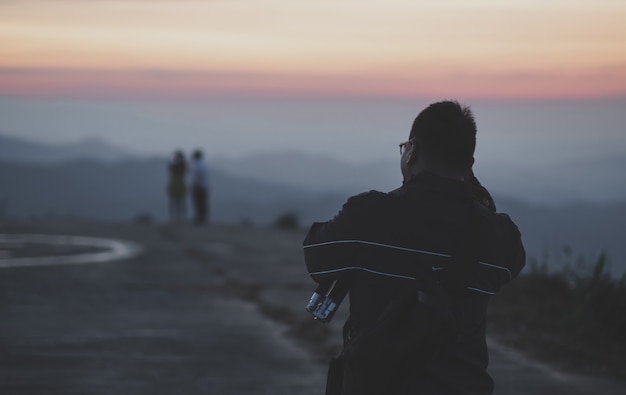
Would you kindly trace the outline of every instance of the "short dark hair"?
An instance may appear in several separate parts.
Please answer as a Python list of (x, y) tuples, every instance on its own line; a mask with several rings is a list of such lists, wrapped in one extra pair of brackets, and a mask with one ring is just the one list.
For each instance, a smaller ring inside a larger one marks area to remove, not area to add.
[(441, 101), (430, 105), (418, 114), (413, 123), (409, 138), (416, 140), (425, 153), (430, 159), (435, 160), (441, 165), (458, 170), (466, 169), (472, 165), (476, 142), (476, 124), (471, 109), (461, 105), (456, 101)]
[(194, 159), (201, 159), (203, 157), (203, 153), (200, 149), (196, 149), (193, 153), (192, 156)]

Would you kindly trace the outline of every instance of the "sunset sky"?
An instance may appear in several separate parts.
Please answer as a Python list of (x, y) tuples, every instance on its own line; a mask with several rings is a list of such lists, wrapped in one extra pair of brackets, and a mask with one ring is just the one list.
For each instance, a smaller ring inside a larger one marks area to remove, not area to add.
[(329, 156), (357, 163), (380, 159), (396, 161), (398, 142), (405, 140), (413, 118), (426, 104), (443, 99), (455, 98), (473, 107), (479, 128), (478, 157), (481, 163), (515, 163), (524, 166), (626, 154), (626, 0), (613, 0), (101, 0), (0, 0), (0, 134), (41, 142), (65, 144), (94, 137), (141, 155), (168, 155), (176, 148), (203, 147), (209, 157), (232, 156), (290, 151)]
[(180, 1), (156, 0), (0, 0), (0, 97), (133, 98), (196, 98), (227, 95), (316, 96), (422, 97), (447, 96), (488, 99), (544, 99), (617, 97), (626, 95), (626, 0), (323, 0), (317, 1), (283, 0)]

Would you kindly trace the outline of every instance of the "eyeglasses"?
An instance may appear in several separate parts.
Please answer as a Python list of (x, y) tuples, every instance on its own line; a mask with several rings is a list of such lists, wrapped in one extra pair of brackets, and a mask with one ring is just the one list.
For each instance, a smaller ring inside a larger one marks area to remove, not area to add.
[(403, 142), (399, 144), (400, 154), (401, 155), (403, 155), (408, 145), (413, 143), (412, 139), (407, 141)]

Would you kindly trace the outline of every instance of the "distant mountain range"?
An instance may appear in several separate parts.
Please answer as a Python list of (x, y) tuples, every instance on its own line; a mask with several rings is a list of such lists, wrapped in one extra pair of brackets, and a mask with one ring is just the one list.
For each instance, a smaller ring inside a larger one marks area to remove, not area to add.
[[(49, 146), (0, 136), (0, 219), (59, 218), (79, 218), (98, 220), (128, 221), (142, 215), (161, 221), (167, 220), (167, 199), (165, 194), (167, 158), (136, 158), (103, 142), (94, 141), (66, 146)], [(223, 158), (211, 160), (211, 203), (212, 219), (219, 222), (268, 224), (287, 211), (297, 212), (302, 225), (331, 218), (351, 194), (371, 189), (389, 190), (401, 184), (396, 164), (349, 165), (330, 158), (316, 158), (297, 153), (284, 153), (275, 155), (260, 155), (238, 160)], [(528, 252), (535, 262), (561, 266), (568, 261), (574, 265), (579, 255), (585, 256), (587, 262), (594, 261), (602, 250), (608, 252), (615, 274), (621, 275), (626, 269), (626, 244), (622, 241), (626, 230), (626, 199), (609, 203), (578, 202), (574, 199), (560, 206), (524, 202), (506, 197), (493, 188), (499, 210), (509, 213), (521, 229)], [(483, 182), (488, 186), (497, 179), (485, 168), (481, 171)], [(620, 166), (622, 158), (608, 158), (606, 162), (600, 160), (596, 170), (614, 159)], [(529, 180), (515, 174), (510, 182), (522, 184)], [(541, 193), (541, 182), (527, 188), (535, 193)], [(562, 188), (575, 181), (563, 175)], [(543, 179), (541, 174), (526, 175), (531, 180)], [(568, 256), (566, 245), (571, 246), (573, 256)], [(618, 196), (624, 183), (615, 186)], [(576, 168), (576, 174), (581, 175), (585, 170)]]
[[(128, 220), (146, 213), (156, 220), (165, 220), (167, 216), (166, 175), (167, 160), (163, 158), (130, 160), (113, 163), (102, 163), (85, 160), (79, 160), (52, 165), (0, 162), (0, 179), (2, 183), (0, 198), (7, 198), (5, 217), (27, 218), (32, 217), (71, 217), (101, 220)], [(285, 211), (292, 210), (304, 213), (301, 219), (310, 221), (316, 213), (314, 207), (319, 206), (319, 199), (326, 198), (324, 193), (308, 191), (300, 188), (231, 176), (216, 168), (211, 171), (211, 184), (212, 218), (218, 221), (228, 222), (251, 221), (257, 223), (268, 223)], [(337, 196), (337, 204), (346, 198)]]
[(71, 160), (75, 160), (86, 159), (110, 163), (121, 160), (132, 158), (131, 154), (118, 147), (115, 147), (101, 140), (94, 138), (81, 141), (77, 143), (62, 145), (48, 145), (4, 136), (0, 133), (0, 158), (5, 161), (27, 163), (50, 164), (59, 163)]
[[(626, 201), (625, 155), (601, 157), (555, 164), (548, 167), (535, 165), (530, 157), (526, 166), (516, 166), (509, 163), (483, 163), (479, 157), (474, 169), (481, 181), (492, 193), (533, 204), (612, 203)], [(351, 194), (366, 190), (375, 189), (384, 191), (396, 188), (401, 182), (398, 160), (382, 160), (355, 165), (340, 161), (328, 156), (316, 156), (299, 152), (276, 152), (272, 153), (250, 155), (237, 159), (221, 156), (208, 159), (212, 167), (234, 176), (254, 179), (259, 181), (290, 185), (306, 189), (343, 194)], [(0, 132), (0, 160), (31, 164), (58, 164), (69, 161), (86, 160), (107, 163), (140, 159), (130, 152), (95, 138), (68, 145), (49, 145), (3, 136)]]
[[(561, 163), (545, 168), (534, 166), (518, 167), (504, 163), (483, 163), (478, 161), (475, 170), (478, 177), (494, 194), (534, 204), (544, 204), (557, 205), (577, 203), (613, 203), (626, 201), (626, 178), (623, 173), (626, 168), (626, 155), (589, 159), (576, 162)], [(282, 182), (303, 187), (353, 193), (365, 190), (374, 189), (388, 191), (402, 184), (398, 161), (379, 161), (356, 165), (345, 163), (329, 157), (317, 157), (295, 152), (283, 152), (281, 153), (252, 155), (238, 160), (227, 158), (218, 158), (213, 163), (235, 175), (251, 177), (265, 181)]]

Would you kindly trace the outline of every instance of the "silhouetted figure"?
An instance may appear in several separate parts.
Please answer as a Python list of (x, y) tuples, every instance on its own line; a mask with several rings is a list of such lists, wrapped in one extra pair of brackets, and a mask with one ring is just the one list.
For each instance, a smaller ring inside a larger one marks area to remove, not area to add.
[(304, 242), (304, 255), (309, 274), (319, 285), (306, 308), (319, 320), (326, 323), (349, 291), (350, 315), (343, 329), (344, 351), (330, 363), (326, 395), (434, 394), (487, 395), (493, 394), (494, 382), (487, 371), (486, 312), (489, 300), (505, 284), (517, 276), (525, 263), (525, 253), (518, 228), (507, 215), (496, 213), (494, 200), (472, 173), (477, 129), (471, 110), (457, 102), (445, 101), (430, 105), (415, 118), (407, 140), (400, 144), (402, 186), (388, 193), (372, 191), (350, 197), (333, 220), (313, 223)]
[(192, 198), (194, 209), (194, 224), (198, 225), (202, 225), (208, 222), (209, 218), (209, 169), (203, 158), (203, 154), (201, 150), (195, 150), (192, 155), (191, 168), (191, 182)]
[(169, 179), (168, 180), (167, 190), (169, 199), (169, 209), (170, 221), (174, 223), (183, 222), (186, 218), (186, 192), (187, 188), (186, 183), (187, 164), (182, 151), (176, 151), (168, 166)]

